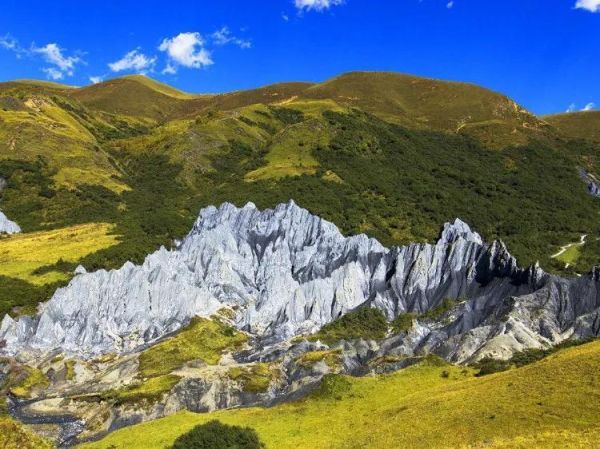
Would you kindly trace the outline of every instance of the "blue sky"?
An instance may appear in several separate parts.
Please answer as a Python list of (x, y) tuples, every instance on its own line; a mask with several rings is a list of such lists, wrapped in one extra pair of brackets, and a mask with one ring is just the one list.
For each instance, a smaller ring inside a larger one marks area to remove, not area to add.
[(540, 114), (595, 107), (600, 101), (600, 0), (388, 0), (311, 0), (127, 1), (88, 2), (72, 0), (53, 1), (3, 0), (0, 16), (0, 80), (23, 78), (55, 79), (68, 84), (81, 85), (129, 73), (143, 73), (189, 92), (221, 92), (292, 80), (321, 81), (349, 70), (388, 70), (438, 78), (473, 82), (507, 94), (529, 109)]

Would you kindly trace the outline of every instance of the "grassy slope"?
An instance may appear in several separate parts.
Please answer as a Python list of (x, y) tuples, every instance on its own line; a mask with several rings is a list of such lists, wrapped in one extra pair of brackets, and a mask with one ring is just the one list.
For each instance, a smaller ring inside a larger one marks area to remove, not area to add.
[(179, 368), (190, 360), (201, 359), (208, 364), (217, 364), (223, 351), (239, 349), (247, 340), (247, 336), (240, 332), (216, 319), (212, 320), (203, 318), (195, 317), (187, 328), (176, 335), (165, 340), (147, 349), (140, 355), (139, 364), (140, 376), (145, 377), (151, 377), (165, 375)]
[(53, 445), (43, 439), (23, 425), (5, 416), (0, 416), (0, 446), (4, 449), (52, 449)]
[(0, 275), (25, 280), (37, 285), (52, 283), (64, 278), (64, 273), (51, 270), (40, 273), (36, 271), (43, 267), (53, 265), (62, 260), (66, 262), (74, 262), (103, 248), (109, 247), (117, 243), (119, 237), (111, 233), (115, 227), (111, 224), (103, 223), (90, 223), (60, 229), (8, 236), (0, 239)]
[(350, 72), (311, 87), (302, 94), (302, 98), (332, 99), (341, 104), (356, 107), (377, 115), (389, 121), (413, 128), (449, 131), (453, 133), (463, 133), (477, 137), (484, 143), (497, 147), (513, 144), (526, 143), (528, 136), (540, 137), (548, 131), (543, 123), (527, 111), (505, 96), (472, 84), (442, 81), (386, 72)]
[(600, 111), (595, 110), (593, 111), (588, 111), (560, 114), (543, 117), (543, 119), (556, 128), (562, 133), (570, 138), (579, 139), (589, 139), (600, 143)]
[[(255, 429), (268, 448), (348, 448), (403, 447), (420, 448), (503, 447), (584, 448), (597, 443), (600, 433), (597, 423), (600, 413), (600, 341), (562, 351), (532, 365), (480, 378), (473, 377), (471, 370), (437, 363), (426, 363), (389, 375), (365, 378), (333, 378), (317, 394), (305, 399), (265, 409), (251, 408), (204, 414), (182, 413), (156, 421), (120, 430), (98, 442), (81, 446), (89, 449), (124, 448), (162, 449), (195, 425), (214, 419), (230, 424), (249, 426)], [(144, 434), (143, 442), (138, 438)]]
[(53, 178), (57, 185), (72, 188), (82, 184), (93, 184), (102, 185), (118, 193), (127, 187), (114, 178), (118, 173), (110, 163), (106, 154), (99, 150), (95, 136), (76, 116), (49, 97), (25, 95), (21, 100), (17, 96), (21, 91), (11, 92), (12, 103), (0, 109), (0, 159), (35, 161), (40, 157), (44, 158), (53, 171)]

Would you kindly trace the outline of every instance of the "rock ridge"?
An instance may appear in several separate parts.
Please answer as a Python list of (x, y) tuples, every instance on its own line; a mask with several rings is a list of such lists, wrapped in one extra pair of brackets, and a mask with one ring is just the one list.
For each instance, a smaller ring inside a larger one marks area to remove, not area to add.
[(583, 338), (598, 334), (600, 301), (598, 276), (592, 274), (573, 279), (562, 278), (545, 273), (538, 265), (521, 268), (501, 240), (488, 244), (464, 222), (458, 219), (444, 225), (437, 242), (387, 248), (365, 235), (344, 237), (335, 225), (314, 215), (292, 201), (261, 211), (251, 202), (240, 208), (229, 203), (203, 208), (189, 233), (173, 251), (161, 247), (138, 266), (129, 262), (117, 270), (86, 273), (81, 269), (67, 287), (59, 289), (47, 303), (41, 305), (37, 316), (14, 320), (6, 315), (0, 326), (0, 339), (5, 341), (4, 353), (59, 350), (89, 356), (103, 353), (132, 351), (186, 325), (194, 315), (211, 316), (223, 307), (235, 311), (235, 326), (261, 339), (274, 342), (314, 331), (351, 310), (364, 306), (379, 308), (390, 320), (403, 313), (421, 314), (435, 308), (450, 297), (455, 303), (451, 311), (418, 327), (416, 334), (404, 339), (396, 350), (408, 353), (419, 351), (435, 352), (450, 360), (463, 361), (489, 354), (504, 357), (521, 348), (547, 346), (573, 335)]

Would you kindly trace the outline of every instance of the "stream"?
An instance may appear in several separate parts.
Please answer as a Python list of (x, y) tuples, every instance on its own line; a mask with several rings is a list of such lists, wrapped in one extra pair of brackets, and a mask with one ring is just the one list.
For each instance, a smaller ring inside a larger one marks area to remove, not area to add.
[(7, 398), (7, 406), (9, 414), (17, 420), (25, 424), (32, 425), (48, 424), (53, 425), (57, 425), (60, 429), (57, 436), (56, 441), (57, 446), (62, 448), (72, 446), (75, 442), (76, 437), (84, 430), (84, 422), (76, 416), (68, 414), (34, 414), (26, 412), (25, 407), (36, 402), (36, 400), (20, 400), (10, 395)]

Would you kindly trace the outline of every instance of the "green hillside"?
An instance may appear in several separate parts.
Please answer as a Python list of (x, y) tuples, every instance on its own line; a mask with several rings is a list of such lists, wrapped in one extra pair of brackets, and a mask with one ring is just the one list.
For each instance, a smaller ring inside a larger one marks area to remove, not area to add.
[(162, 449), (169, 446), (180, 435), (196, 425), (217, 419), (223, 423), (253, 427), (268, 448), (347, 449), (397, 447), (424, 448), (573, 448), (594, 447), (600, 436), (597, 420), (600, 413), (600, 341), (558, 352), (539, 362), (515, 369), (482, 377), (473, 377), (473, 369), (449, 365), (434, 359), (389, 375), (361, 378), (330, 376), (316, 392), (302, 400), (281, 404), (271, 408), (249, 408), (200, 414), (184, 412), (162, 419), (116, 431), (100, 441), (80, 446), (87, 449)]
[[(574, 141), (504, 96), (470, 84), (445, 82), (389, 73), (354, 72), (317, 84), (295, 82), (218, 95), (190, 95), (142, 76), (128, 76), (77, 89), (49, 83), (21, 82), (0, 83), (0, 176), (7, 181), (0, 198), (0, 209), (27, 232), (46, 231), (88, 223), (111, 223), (118, 243), (99, 247), (92, 253), (64, 254), (62, 263), (52, 260), (39, 269), (66, 283), (78, 262), (90, 269), (119, 267), (125, 260), (141, 261), (146, 254), (185, 235), (201, 207), (228, 201), (240, 205), (251, 200), (264, 209), (293, 198), (302, 206), (335, 223), (346, 234), (365, 232), (387, 245), (434, 241), (443, 223), (460, 216), (487, 239), (502, 238), (523, 265), (539, 260), (547, 271), (584, 273), (600, 260), (600, 225), (598, 200), (588, 195), (577, 169), (583, 166), (596, 175), (600, 145), (591, 141)], [(0, 296), (5, 311), (25, 303), (20, 298), (44, 298), (52, 292), (49, 285), (43, 290), (29, 278), (4, 275)], [(564, 260), (550, 258), (564, 245), (578, 240), (583, 233), (589, 237), (566, 269)]]
[(586, 111), (553, 115), (549, 116), (543, 117), (544, 120), (556, 128), (564, 135), (574, 139), (588, 139), (596, 142), (600, 142), (600, 110), (594, 110), (592, 111)]

